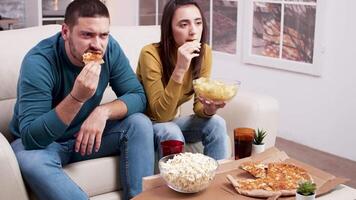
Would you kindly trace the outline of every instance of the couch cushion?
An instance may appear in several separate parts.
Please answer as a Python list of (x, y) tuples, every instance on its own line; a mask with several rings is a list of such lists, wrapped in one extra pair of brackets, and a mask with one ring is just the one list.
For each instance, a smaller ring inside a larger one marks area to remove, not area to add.
[[(5, 99), (14, 98), (16, 97), (16, 88), (19, 71), (23, 58), (30, 49), (34, 46), (40, 41), (48, 37), (61, 30), (61, 25), (49, 25), (47, 26), (37, 27), (33, 27), (24, 29), (5, 31), (0, 32), (0, 46), (3, 50), (0, 55), (0, 61), (1, 59), (0, 68), (0, 101)], [(16, 39), (16, 41), (13, 40)]]
[[(160, 26), (114, 26), (110, 28), (110, 32), (113, 36), (119, 43), (124, 51), (129, 60), (131, 65), (134, 70), (136, 69), (138, 63), (138, 59), (142, 48), (146, 45), (152, 43), (158, 42), (160, 39)], [(137, 37), (137, 32), (139, 32), (140, 37)], [(131, 35), (133, 37), (127, 37)]]
[(106, 157), (84, 161), (73, 163), (68, 165), (64, 167), (65, 171), (90, 197), (119, 190), (121, 187), (118, 177), (119, 177), (118, 172), (119, 168), (118, 167), (119, 160), (118, 157), (110, 156), (112, 157)]
[(9, 99), (5, 100), (0, 100), (0, 109), (1, 107), (0, 116), (0, 131), (6, 138), (10, 143), (13, 139), (13, 137), (12, 135), (9, 131), (9, 123), (11, 120), (13, 113), (13, 108), (16, 101), (16, 99)]
[[(68, 165), (64, 167), (65, 172), (91, 197), (98, 195), (117, 191), (121, 189), (121, 185), (119, 179), (119, 160), (118, 156), (112, 156), (110, 157), (106, 157), (84, 161), (73, 163)], [(192, 152), (203, 152), (203, 147), (201, 141), (196, 143), (190, 143), (185, 146), (185, 151)], [(157, 152), (156, 154), (155, 173), (159, 173), (158, 168), (158, 163)], [(92, 173), (94, 169), (96, 173)]]

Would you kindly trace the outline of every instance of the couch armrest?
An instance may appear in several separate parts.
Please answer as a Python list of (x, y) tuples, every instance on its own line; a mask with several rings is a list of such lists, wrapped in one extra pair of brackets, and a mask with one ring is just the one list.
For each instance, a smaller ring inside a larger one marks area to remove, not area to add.
[(239, 92), (236, 97), (231, 100), (223, 109), (218, 110), (218, 114), (226, 120), (227, 124), (228, 132), (233, 143), (233, 129), (239, 127), (262, 128), (266, 130), (268, 134), (265, 139), (265, 144), (267, 148), (274, 146), (277, 134), (279, 107), (277, 100), (270, 96), (253, 93)]
[[(279, 106), (277, 100), (270, 96), (258, 94), (239, 91), (236, 97), (229, 101), (223, 109), (218, 110), (218, 114), (226, 120), (228, 133), (233, 147), (233, 132), (234, 128), (240, 127), (261, 128), (265, 129), (268, 133), (265, 139), (266, 148), (274, 146), (277, 133), (278, 120)], [(187, 115), (193, 113), (192, 109), (193, 107), (192, 103), (192, 99), (190, 102), (183, 104), (180, 111), (180, 115)]]
[(0, 131), (0, 178), (0, 199), (8, 199), (25, 200), (29, 199), (20, 171), (17, 160), (13, 151), (9, 143)]

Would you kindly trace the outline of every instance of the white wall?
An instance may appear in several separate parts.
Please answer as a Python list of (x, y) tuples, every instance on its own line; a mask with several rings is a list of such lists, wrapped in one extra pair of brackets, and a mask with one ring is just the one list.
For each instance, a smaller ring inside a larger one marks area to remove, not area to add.
[[(241, 56), (228, 56), (216, 53), (213, 59), (214, 65), (213, 76), (224, 76), (238, 79), (242, 81), (242, 86), (241, 90), (247, 90), (270, 95), (275, 97), (279, 101), (281, 110), (280, 117), (280, 121), (279, 136), (324, 151), (356, 161), (356, 116), (356, 26), (354, 21), (356, 18), (356, 0), (325, 0), (327, 5), (326, 16), (322, 21), (325, 25), (325, 43), (326, 49), (325, 64), (322, 68), (322, 77), (316, 77), (285, 71), (243, 64), (241, 61)], [(131, 1), (129, 8), (120, 7), (117, 17), (131, 22), (123, 25), (136, 25), (137, 15), (137, 0)], [(131, 11), (135, 12), (135, 16), (132, 15)], [(244, 41), (240, 40), (239, 45)]]
[(25, 27), (30, 27), (35, 26), (42, 25), (42, 1), (38, 0), (26, 0), (25, 3)]
[(114, 25), (136, 25), (138, 21), (138, 0), (106, 0), (106, 4), (109, 10), (111, 17), (111, 24)]
[(354, 9), (356, 6), (356, 1), (352, 0), (327, 0), (326, 18), (321, 20), (325, 25), (325, 37), (326, 55), (321, 77), (315, 77), (284, 71), (243, 64), (240, 56), (236, 57), (229, 57), (219, 54), (215, 54), (214, 61), (214, 75), (220, 76), (223, 75), (236, 78), (242, 80), (242, 89), (271, 95), (278, 99), (281, 108), (280, 121), (279, 136), (315, 148), (356, 161), (356, 152), (355, 148), (356, 134), (356, 59), (356, 27), (354, 21), (356, 18), (356, 13)]

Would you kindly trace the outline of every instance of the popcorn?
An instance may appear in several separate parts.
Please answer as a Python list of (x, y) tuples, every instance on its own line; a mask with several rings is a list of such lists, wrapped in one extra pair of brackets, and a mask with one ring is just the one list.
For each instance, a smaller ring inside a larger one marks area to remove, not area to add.
[(175, 155), (173, 159), (170, 159), (166, 162), (160, 162), (160, 167), (161, 175), (166, 181), (171, 188), (177, 191), (182, 192), (188, 193), (197, 192), (202, 190), (206, 188), (214, 178), (215, 172), (218, 166), (217, 162), (213, 159), (209, 157), (202, 154), (196, 153), (180, 153), (182, 154)]

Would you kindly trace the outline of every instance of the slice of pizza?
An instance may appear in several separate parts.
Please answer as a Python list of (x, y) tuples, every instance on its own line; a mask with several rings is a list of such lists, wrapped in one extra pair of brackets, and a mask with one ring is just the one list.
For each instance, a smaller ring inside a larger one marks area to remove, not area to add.
[(312, 181), (312, 178), (307, 170), (304, 169), (295, 165), (286, 163), (269, 163), (268, 166), (267, 172), (267, 176), (277, 180), (281, 180), (283, 179), (290, 180), (295, 182), (304, 181)]
[(232, 183), (235, 189), (239, 194), (247, 196), (262, 198), (266, 198), (270, 197), (279, 196), (282, 194), (278, 191), (274, 191), (267, 183), (271, 180), (268, 180), (268, 178), (248, 179), (241, 179), (237, 180), (232, 177), (231, 175), (227, 175), (228, 180)]
[(257, 178), (262, 178), (266, 177), (267, 173), (266, 167), (268, 167), (265, 164), (257, 162), (245, 162), (240, 165), (240, 168), (246, 171), (252, 175)]
[[(265, 164), (250, 162), (246, 162), (241, 165), (241, 169), (242, 168), (247, 171), (251, 174), (256, 174), (254, 179), (241, 179), (235, 180), (232, 176), (228, 175), (227, 178), (233, 185), (238, 193), (244, 195), (254, 197), (264, 197), (289, 196), (295, 195), (298, 184), (301, 181), (312, 181), (312, 178), (308, 171), (300, 167), (296, 166), (292, 164), (284, 163), (268, 163), (267, 169)], [(258, 172), (264, 170), (265, 176), (263, 177), (255, 177), (257, 176), (261, 176), (263, 174)]]
[(283, 195), (286, 196), (290, 195), (294, 195), (300, 181), (312, 181), (312, 178), (308, 172), (308, 171), (300, 167), (296, 166), (292, 164), (282, 163), (272, 163), (268, 164), (267, 177), (274, 181), (267, 183), (275, 190), (283, 191)]
[(99, 64), (103, 64), (104, 62), (105, 61), (101, 58), (103, 57), (102, 53), (98, 52), (86, 52), (88, 53), (84, 53), (82, 57), (83, 58), (83, 62), (86, 64), (87, 64), (92, 61), (97, 62)]

